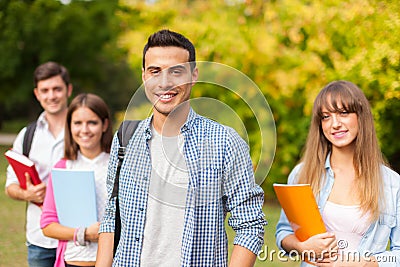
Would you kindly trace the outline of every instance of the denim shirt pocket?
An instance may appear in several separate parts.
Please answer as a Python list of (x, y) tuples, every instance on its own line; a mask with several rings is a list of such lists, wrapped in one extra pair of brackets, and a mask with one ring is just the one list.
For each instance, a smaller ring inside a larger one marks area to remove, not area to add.
[(388, 242), (390, 236), (391, 230), (395, 225), (396, 223), (396, 219), (394, 215), (382, 213), (379, 217), (376, 230), (374, 237), (374, 243), (378, 246), (384, 246), (386, 249), (386, 246)]

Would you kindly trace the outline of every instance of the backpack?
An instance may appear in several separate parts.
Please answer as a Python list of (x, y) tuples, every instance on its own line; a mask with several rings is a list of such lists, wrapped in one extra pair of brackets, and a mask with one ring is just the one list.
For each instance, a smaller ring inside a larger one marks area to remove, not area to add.
[(31, 148), (32, 140), (36, 129), (37, 121), (36, 121), (29, 123), (26, 128), (26, 130), (23, 141), (23, 155), (26, 155), (24, 156), (29, 157), (29, 153)]
[(118, 163), (114, 183), (111, 199), (115, 197), (116, 204), (115, 219), (114, 244), (113, 251), (113, 257), (115, 255), (118, 245), (120, 239), (121, 227), (119, 204), (118, 191), (119, 193), (119, 177), (122, 164), (124, 159), (126, 148), (130, 139), (133, 135), (140, 121), (141, 120), (127, 120), (122, 122), (118, 130), (117, 135), (119, 143), (118, 156)]

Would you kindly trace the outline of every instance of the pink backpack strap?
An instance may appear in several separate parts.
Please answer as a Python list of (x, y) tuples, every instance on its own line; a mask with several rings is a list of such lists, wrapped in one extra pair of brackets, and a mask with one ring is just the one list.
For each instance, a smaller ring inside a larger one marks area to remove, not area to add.
[(66, 164), (67, 160), (63, 158), (64, 159), (62, 159), (56, 163), (54, 167), (57, 168), (61, 168), (65, 169), (66, 168)]
[[(52, 197), (49, 197), (49, 201), (46, 196), (45, 200), (45, 204), (42, 215), (41, 222), (41, 226), (42, 228), (53, 222), (58, 222), (58, 217), (56, 211), (52, 184), (51, 183), (51, 178), (50, 178), (47, 190)], [(59, 241), (56, 253), (56, 259), (54, 267), (65, 267), (64, 256), (65, 251), (67, 246), (67, 241), (63, 240), (59, 240)], [(54, 168), (61, 168), (65, 169), (67, 160), (65, 159), (60, 159), (54, 166)]]

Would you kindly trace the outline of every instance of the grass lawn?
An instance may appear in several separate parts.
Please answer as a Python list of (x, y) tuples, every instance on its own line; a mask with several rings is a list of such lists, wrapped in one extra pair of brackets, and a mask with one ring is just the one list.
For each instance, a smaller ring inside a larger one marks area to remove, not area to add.
[(1, 205), (0, 214), (0, 267), (23, 267), (27, 266), (27, 262), (26, 258), (27, 256), (25, 242), (25, 212), (26, 206), (25, 202), (17, 201), (12, 200), (5, 195), (4, 188), (6, 177), (5, 175), (6, 171), (7, 161), (3, 155), (7, 147), (3, 146), (0, 146), (0, 201)]
[[(286, 262), (279, 260), (277, 255), (278, 249), (275, 244), (275, 227), (280, 215), (280, 208), (277, 204), (274, 203), (270, 204), (265, 204), (263, 208), (265, 214), (268, 221), (268, 225), (265, 228), (264, 244), (263, 248), (264, 252), (267, 251), (267, 254), (261, 254), (257, 260), (255, 266), (258, 267), (264, 266), (275, 267), (279, 267), (281, 266), (286, 267), (290, 267), (299, 266), (301, 263), (288, 260)], [(226, 227), (229, 240), (229, 252), (232, 252), (234, 233), (230, 226)]]
[[(25, 240), (25, 203), (23, 202), (12, 200), (6, 196), (4, 192), (5, 174), (7, 163), (5, 158), (3, 155), (7, 147), (0, 146), (0, 201), (1, 205), (0, 214), (0, 267), (27, 267)], [(270, 255), (272, 250), (278, 251), (275, 245), (275, 240), (274, 235), (276, 223), (279, 217), (280, 208), (275, 204), (268, 204), (263, 207), (269, 224), (264, 228), (266, 229), (264, 251), (267, 247)], [(265, 266), (277, 267), (280, 266), (290, 267), (299, 265), (299, 263), (291, 262), (283, 262), (278, 260), (276, 252), (272, 258), (268, 255), (266, 260), (257, 259), (256, 267)], [(230, 227), (227, 227), (230, 246), (230, 252), (232, 249), (232, 242), (234, 234)]]

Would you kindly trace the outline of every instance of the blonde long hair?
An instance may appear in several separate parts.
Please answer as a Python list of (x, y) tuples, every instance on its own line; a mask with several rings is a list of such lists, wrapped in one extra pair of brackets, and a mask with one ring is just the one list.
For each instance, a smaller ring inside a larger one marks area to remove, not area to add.
[(326, 139), (321, 128), (322, 108), (326, 108), (330, 112), (340, 112), (345, 111), (357, 114), (358, 122), (358, 134), (355, 140), (355, 147), (353, 163), (358, 186), (357, 188), (361, 207), (364, 214), (370, 212), (370, 218), (372, 221), (378, 218), (382, 203), (383, 189), (383, 184), (381, 170), (382, 164), (387, 165), (381, 153), (376, 135), (372, 113), (369, 103), (364, 94), (355, 84), (347, 81), (335, 81), (330, 83), (321, 90), (314, 102), (311, 123), (303, 155), (301, 159), (303, 165), (298, 177), (298, 183), (310, 183), (314, 194), (318, 198), (321, 188), (326, 181), (326, 177), (325, 163), (327, 155), (331, 152), (332, 146), (330, 142)]

